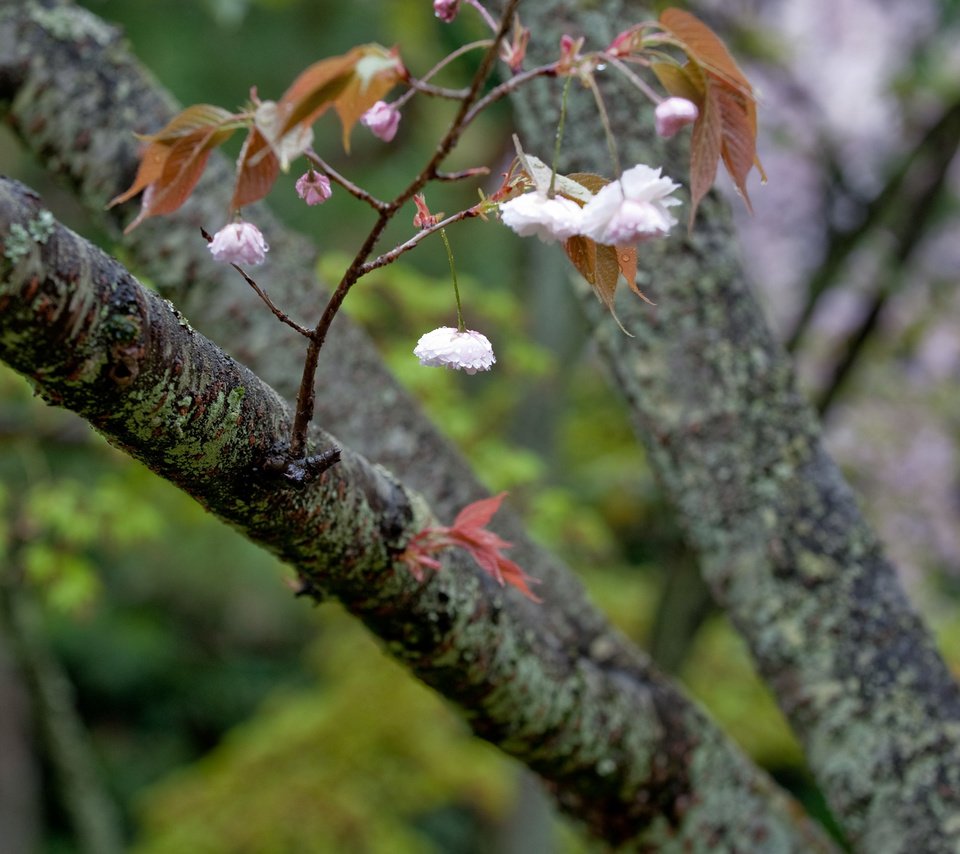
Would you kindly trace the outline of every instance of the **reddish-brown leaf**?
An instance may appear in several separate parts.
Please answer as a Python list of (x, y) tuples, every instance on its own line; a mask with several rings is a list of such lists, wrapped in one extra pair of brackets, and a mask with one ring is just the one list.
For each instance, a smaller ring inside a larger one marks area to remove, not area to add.
[(279, 161), (265, 138), (256, 127), (252, 127), (244, 143), (238, 160), (237, 181), (231, 204), (231, 209), (238, 209), (261, 199), (267, 195), (278, 177), (280, 169)]
[(670, 94), (688, 98), (697, 104), (701, 113), (694, 127), (691, 156), (691, 212), (689, 221), (692, 227), (698, 205), (715, 180), (717, 163), (721, 158), (749, 209), (751, 207), (745, 181), (752, 167), (756, 166), (764, 180), (765, 176), (756, 152), (757, 123), (755, 101), (751, 85), (718, 36), (708, 27), (692, 15), (677, 9), (667, 9), (660, 15), (659, 24), (677, 40), (691, 61), (681, 67), (665, 63), (654, 63), (653, 70)]
[(167, 158), (170, 152), (170, 146), (162, 143), (154, 142), (148, 145), (141, 155), (141, 161), (134, 181), (126, 191), (111, 199), (107, 206), (109, 208), (127, 201), (135, 196), (157, 180), (162, 173)]
[(637, 267), (637, 246), (632, 244), (615, 247), (619, 269), (631, 290), (648, 304), (655, 305), (639, 288), (636, 283)]
[(297, 77), (278, 102), (289, 112), (278, 136), (286, 135), (297, 123), (309, 127), (330, 107), (348, 84), (355, 73), (355, 67), (362, 55), (359, 48), (355, 48), (349, 52), (341, 56), (324, 59), (310, 66)]
[(200, 104), (186, 108), (157, 133), (143, 138), (149, 143), (142, 156), (135, 180), (129, 189), (111, 200), (110, 206), (126, 201), (151, 186), (153, 191), (145, 200), (138, 215), (125, 231), (130, 231), (148, 217), (172, 212), (180, 207), (193, 190), (213, 149), (228, 139), (236, 129), (230, 125), (236, 118), (233, 114), (216, 106)]
[(369, 45), (356, 49), (363, 53), (357, 63), (356, 71), (336, 99), (335, 107), (343, 127), (343, 142), (344, 150), (349, 152), (351, 130), (364, 113), (380, 100), (396, 85), (400, 78), (400, 69), (397, 58), (378, 45)]
[(573, 265), (588, 283), (593, 286), (596, 280), (596, 262), (597, 244), (588, 238), (579, 235), (575, 235), (564, 242), (564, 248), (567, 255)]
[(714, 183), (718, 164), (720, 159), (723, 139), (723, 121), (716, 87), (708, 85), (700, 109), (700, 113), (694, 125), (691, 144), (691, 172), (690, 176), (691, 204), (688, 225), (692, 228), (699, 203)]
[(131, 187), (108, 203), (108, 208), (127, 201), (156, 181), (162, 174), (172, 146), (177, 142), (198, 132), (222, 126), (234, 118), (233, 114), (214, 105), (200, 104), (186, 108), (175, 116), (157, 133), (140, 137), (148, 144), (142, 154), (137, 174)]
[(716, 95), (722, 118), (722, 140), (721, 155), (726, 168), (749, 210), (751, 207), (746, 185), (747, 176), (757, 161), (755, 142), (756, 126), (752, 100), (743, 96), (741, 92), (720, 85), (716, 87)]
[(620, 273), (618, 253), (615, 247), (607, 245), (596, 244), (596, 270), (595, 281), (591, 283), (594, 291), (612, 314), (616, 288)]
[(700, 66), (716, 75), (733, 88), (742, 91), (747, 97), (752, 97), (752, 87), (720, 38), (706, 25), (690, 13), (674, 8), (668, 8), (660, 15), (659, 24), (680, 42), (688, 56)]

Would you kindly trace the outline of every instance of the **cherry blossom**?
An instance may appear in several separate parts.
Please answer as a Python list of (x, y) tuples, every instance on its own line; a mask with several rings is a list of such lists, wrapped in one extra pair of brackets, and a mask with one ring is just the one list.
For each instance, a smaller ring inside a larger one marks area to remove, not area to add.
[(503, 222), (520, 236), (536, 236), (546, 243), (565, 240), (581, 232), (583, 211), (577, 203), (561, 196), (550, 197), (544, 192), (537, 191), (524, 194), (500, 204), (500, 214)]
[(445, 367), (457, 370), (463, 370), (469, 374), (474, 374), (479, 370), (488, 371), (496, 361), (490, 341), (481, 333), (471, 330), (460, 331), (451, 327), (440, 327), (421, 336), (413, 353), (420, 361), (421, 365)]
[(666, 208), (682, 203), (677, 199), (668, 196), (680, 186), (666, 177), (661, 177), (661, 170), (644, 165), (637, 165), (623, 173), (620, 179), (612, 181), (598, 191), (582, 210), (581, 234), (601, 244), (620, 245), (642, 242), (665, 236), (677, 221)]
[(400, 120), (400, 112), (396, 107), (383, 101), (377, 101), (372, 107), (365, 112), (361, 118), (361, 122), (370, 129), (373, 134), (385, 142), (391, 142), (396, 135)]
[(321, 204), (331, 197), (332, 193), (330, 181), (327, 176), (310, 169), (298, 179), (295, 186), (297, 194), (309, 207)]
[(657, 134), (663, 138), (671, 138), (685, 126), (696, 121), (700, 112), (696, 105), (690, 100), (679, 97), (671, 97), (660, 103), (655, 110), (655, 125)]
[(210, 242), (208, 247), (215, 260), (239, 265), (256, 266), (263, 263), (269, 247), (260, 231), (254, 224), (244, 221), (229, 224), (218, 231)]

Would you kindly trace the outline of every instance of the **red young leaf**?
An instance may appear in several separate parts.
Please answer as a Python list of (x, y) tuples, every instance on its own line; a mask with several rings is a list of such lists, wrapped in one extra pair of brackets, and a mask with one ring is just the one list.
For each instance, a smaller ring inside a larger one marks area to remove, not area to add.
[(459, 512), (454, 521), (452, 528), (463, 530), (485, 527), (499, 509), (501, 504), (507, 493), (503, 492), (497, 495), (486, 499), (481, 499), (466, 506)]
[(485, 527), (499, 508), (506, 492), (496, 496), (475, 502), (462, 509), (451, 526), (439, 526), (427, 528), (415, 535), (399, 558), (418, 580), (422, 580), (424, 568), (438, 570), (442, 565), (432, 556), (453, 545), (469, 551), (479, 566), (501, 585), (508, 584), (516, 587), (526, 596), (536, 602), (542, 601), (532, 591), (529, 585), (536, 582), (515, 563), (504, 556), (501, 550), (511, 547), (509, 543)]

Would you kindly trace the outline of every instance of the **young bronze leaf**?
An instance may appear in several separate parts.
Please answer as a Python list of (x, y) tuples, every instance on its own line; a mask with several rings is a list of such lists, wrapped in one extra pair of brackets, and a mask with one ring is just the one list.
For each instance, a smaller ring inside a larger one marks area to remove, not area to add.
[(213, 105), (199, 104), (184, 109), (155, 134), (143, 136), (143, 140), (149, 143), (141, 156), (141, 161), (134, 182), (127, 190), (109, 201), (108, 208), (127, 201), (158, 180), (163, 173), (172, 147), (177, 142), (198, 132), (220, 127), (234, 119), (234, 115), (223, 109)]
[(659, 24), (679, 41), (689, 57), (706, 70), (716, 75), (733, 88), (740, 90), (745, 95), (752, 98), (752, 87), (721, 40), (712, 30), (691, 14), (675, 8), (668, 8), (660, 15)]
[(278, 102), (288, 113), (278, 136), (282, 136), (298, 124), (309, 127), (330, 107), (348, 84), (355, 73), (355, 67), (361, 56), (360, 50), (356, 48), (344, 55), (322, 60), (310, 66), (298, 76)]
[(671, 96), (686, 98), (695, 103), (700, 110), (704, 96), (705, 82), (703, 73), (689, 62), (680, 67), (670, 62), (656, 62), (651, 64), (651, 69), (660, 82)]
[(141, 160), (134, 180), (130, 187), (124, 192), (111, 199), (107, 206), (109, 208), (128, 201), (158, 179), (162, 173), (167, 158), (170, 152), (170, 146), (162, 143), (153, 142), (148, 145), (141, 156)]
[(617, 249), (611, 246), (600, 245), (589, 238), (579, 235), (575, 235), (565, 241), (564, 246), (566, 253), (573, 264), (604, 304), (612, 313), (616, 286), (620, 271)]
[(597, 244), (596, 249), (596, 270), (595, 281), (591, 283), (594, 291), (601, 300), (613, 314), (613, 307), (616, 288), (620, 272), (618, 253), (615, 247)]
[(746, 98), (738, 91), (719, 85), (716, 89), (716, 95), (722, 118), (722, 142), (721, 155), (726, 168), (749, 210), (751, 206), (746, 186), (746, 179), (751, 169), (757, 162), (755, 144), (755, 114), (751, 114), (752, 101)]
[(199, 179), (213, 149), (224, 142), (233, 133), (233, 129), (206, 128), (194, 131), (171, 145), (160, 176), (151, 185), (152, 193), (148, 194), (139, 214), (125, 230), (127, 234), (148, 217), (174, 212), (186, 201)]
[(691, 173), (690, 177), (691, 205), (688, 226), (692, 228), (699, 203), (714, 183), (722, 149), (723, 131), (721, 108), (716, 88), (708, 85), (698, 118), (693, 129), (691, 145)]
[(237, 183), (230, 207), (235, 210), (259, 200), (267, 195), (278, 177), (280, 169), (279, 161), (265, 138), (256, 127), (252, 127), (243, 145), (238, 162)]
[(636, 283), (637, 267), (637, 246), (632, 244), (630, 245), (624, 245), (615, 247), (617, 255), (617, 261), (621, 275), (623, 276), (631, 290), (648, 304), (655, 305), (639, 288)]
[(596, 280), (596, 266), (597, 244), (588, 238), (579, 235), (575, 235), (564, 242), (564, 248), (567, 255), (573, 265), (588, 283), (593, 287)]

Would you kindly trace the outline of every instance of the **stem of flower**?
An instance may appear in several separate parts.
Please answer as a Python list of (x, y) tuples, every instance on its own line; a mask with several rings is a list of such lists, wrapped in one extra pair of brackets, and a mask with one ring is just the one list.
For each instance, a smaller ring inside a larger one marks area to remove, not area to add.
[(623, 62), (619, 58), (608, 55), (604, 55), (604, 60), (608, 62), (620, 71), (632, 85), (640, 91), (655, 104), (660, 104), (664, 99), (650, 86), (641, 78), (636, 74)]
[(597, 105), (604, 131), (607, 144), (615, 174), (619, 180), (622, 171), (614, 137), (606, 108), (603, 99), (593, 75), (589, 73), (586, 77), (587, 84), (593, 95)]
[(468, 3), (478, 10), (485, 21), (494, 33), (497, 33), (498, 29), (497, 23), (483, 5), (477, 0), (467, 0)]
[(441, 228), (440, 233), (443, 242), (446, 249), (448, 260), (450, 266), (457, 308), (458, 331), (461, 333), (467, 331), (463, 320), (461, 300), (458, 285), (457, 277), (452, 249), (445, 230)]
[(551, 172), (551, 179), (547, 195), (549, 199), (555, 196), (555, 185), (559, 159), (565, 123), (565, 119), (567, 107), (567, 97), (572, 76), (568, 75), (565, 80), (562, 91), (561, 108), (555, 139), (555, 146), (553, 156)]

